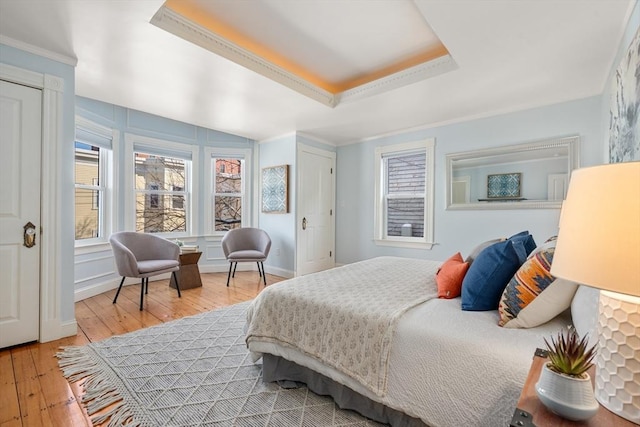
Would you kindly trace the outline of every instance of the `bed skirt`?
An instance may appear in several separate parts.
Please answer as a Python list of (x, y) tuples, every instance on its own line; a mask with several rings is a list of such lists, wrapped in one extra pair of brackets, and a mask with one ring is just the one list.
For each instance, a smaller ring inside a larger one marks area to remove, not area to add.
[(329, 378), (310, 369), (297, 364), (281, 357), (269, 354), (263, 354), (263, 381), (268, 382), (277, 382), (284, 387), (293, 388), (298, 386), (294, 383), (304, 383), (310, 390), (319, 395), (326, 395), (331, 396), (340, 408), (351, 410), (378, 422), (388, 424), (394, 427), (428, 427), (421, 420), (409, 416), (401, 412), (374, 401)]

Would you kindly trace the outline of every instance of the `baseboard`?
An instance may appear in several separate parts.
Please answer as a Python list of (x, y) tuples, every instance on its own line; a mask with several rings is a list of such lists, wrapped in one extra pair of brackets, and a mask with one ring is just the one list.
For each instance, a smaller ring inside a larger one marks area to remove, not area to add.
[(52, 341), (63, 338), (77, 335), (77, 323), (75, 319), (68, 321), (55, 324), (57, 322), (44, 322), (41, 326), (39, 342), (43, 343)]
[[(74, 302), (78, 302), (117, 288), (119, 285), (121, 278), (115, 280), (111, 280), (78, 289), (74, 293)], [(199, 265), (199, 269), (200, 273), (227, 273), (229, 268), (227, 263), (222, 265)], [(264, 265), (266, 273), (271, 274), (286, 278), (294, 278), (294, 272), (276, 267)], [(254, 263), (238, 263), (236, 271), (257, 271), (257, 265)], [(151, 282), (170, 278), (170, 273), (155, 276), (148, 278)], [(125, 286), (140, 283), (140, 279), (132, 278), (125, 279)]]
[[(230, 270), (228, 264), (224, 264), (222, 265), (199, 265), (199, 269), (200, 273), (219, 273), (223, 272), (226, 273)], [(294, 277), (294, 273), (292, 271), (283, 269), (276, 267), (270, 266), (265, 264), (264, 267), (266, 272), (270, 274), (276, 275), (281, 277), (290, 278)], [(257, 271), (257, 267), (256, 263), (248, 262), (238, 263), (236, 271)]]
[(266, 265), (264, 265), (265, 271), (267, 273), (275, 275), (289, 279), (289, 278), (293, 278), (295, 275), (293, 271), (287, 270), (277, 267)]
[[(121, 277), (116, 280), (112, 280), (75, 290), (74, 295), (74, 302), (78, 302), (117, 288), (120, 285)], [(170, 273), (166, 273), (155, 276), (149, 278), (150, 283), (157, 280), (170, 279)], [(135, 278), (126, 278), (124, 285), (126, 286), (131, 285), (140, 284), (141, 279)]]

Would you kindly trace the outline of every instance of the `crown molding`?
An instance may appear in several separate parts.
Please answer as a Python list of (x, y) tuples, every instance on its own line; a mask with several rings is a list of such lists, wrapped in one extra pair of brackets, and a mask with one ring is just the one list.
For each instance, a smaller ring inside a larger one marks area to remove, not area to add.
[(0, 43), (33, 54), (66, 64), (75, 67), (78, 61), (77, 58), (64, 55), (21, 41), (2, 35), (0, 35)]
[(303, 131), (297, 131), (295, 135), (300, 136), (313, 142), (329, 146), (336, 147), (338, 146), (335, 142), (319, 137)]
[(152, 24), (160, 28), (247, 68), (288, 87), (302, 94), (333, 108), (336, 104), (334, 95), (281, 68), (245, 49), (225, 39), (203, 27), (189, 20), (163, 5), (156, 13), (151, 20)]
[(152, 18), (150, 22), (154, 25), (170, 33), (245, 67), (323, 104), (332, 108), (343, 102), (355, 101), (433, 77), (458, 68), (456, 63), (449, 54), (392, 74), (373, 81), (339, 93), (333, 94), (278, 66), (224, 38), (163, 5)]
[(344, 102), (350, 102), (375, 95), (421, 81), (457, 69), (457, 65), (451, 56), (447, 55), (414, 66), (351, 89), (345, 91), (337, 95), (338, 99), (337, 104)]

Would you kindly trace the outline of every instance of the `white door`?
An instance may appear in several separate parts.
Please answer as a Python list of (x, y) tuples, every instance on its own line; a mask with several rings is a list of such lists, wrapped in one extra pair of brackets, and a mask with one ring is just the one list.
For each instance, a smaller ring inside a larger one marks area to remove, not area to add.
[(470, 203), (470, 176), (465, 176), (454, 179), (452, 182), (452, 197), (451, 204), (466, 204)]
[(561, 201), (565, 199), (568, 185), (567, 180), (567, 174), (548, 174), (548, 200), (553, 201)]
[(297, 227), (297, 261), (296, 269), (297, 275), (304, 275), (334, 267), (335, 218), (334, 213), (335, 189), (335, 153), (329, 152), (308, 147), (301, 147), (298, 152), (298, 187), (297, 196), (298, 200)]
[[(0, 262), (0, 348), (36, 340), (39, 336), (40, 258), (40, 181), (41, 159), (41, 105), (42, 95), (40, 90), (3, 81), (0, 81), (0, 180)], [(25, 241), (25, 233), (35, 240)]]

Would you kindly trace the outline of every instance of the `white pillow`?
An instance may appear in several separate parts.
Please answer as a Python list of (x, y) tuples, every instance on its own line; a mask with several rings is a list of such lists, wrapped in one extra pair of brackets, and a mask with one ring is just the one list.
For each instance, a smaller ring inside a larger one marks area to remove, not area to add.
[(598, 342), (597, 329), (598, 329), (599, 299), (600, 292), (598, 289), (580, 285), (571, 303), (571, 311), (573, 324), (580, 337), (588, 335), (589, 344), (593, 345)]
[(557, 278), (549, 285), (524, 308), (519, 312), (517, 316), (504, 324), (503, 327), (508, 328), (531, 328), (546, 323), (570, 307), (578, 285), (564, 279)]

